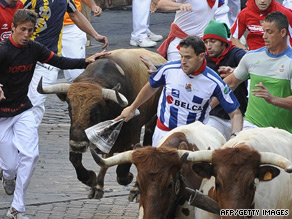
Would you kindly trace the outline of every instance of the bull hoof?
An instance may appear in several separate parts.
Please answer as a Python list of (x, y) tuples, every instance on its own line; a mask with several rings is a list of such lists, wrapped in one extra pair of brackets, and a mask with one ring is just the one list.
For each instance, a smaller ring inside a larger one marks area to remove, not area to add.
[(94, 187), (91, 187), (89, 192), (88, 197), (90, 199), (99, 199), (103, 198), (104, 193), (103, 189), (98, 188)]
[(136, 203), (138, 203), (140, 198), (140, 193), (138, 189), (137, 188), (133, 188), (135, 189), (130, 190), (130, 193), (128, 197), (129, 202), (134, 202), (135, 198), (136, 199)]
[(133, 175), (130, 171), (128, 174), (128, 176), (124, 177), (117, 177), (117, 181), (120, 185), (124, 185), (125, 186), (131, 183), (133, 179)]

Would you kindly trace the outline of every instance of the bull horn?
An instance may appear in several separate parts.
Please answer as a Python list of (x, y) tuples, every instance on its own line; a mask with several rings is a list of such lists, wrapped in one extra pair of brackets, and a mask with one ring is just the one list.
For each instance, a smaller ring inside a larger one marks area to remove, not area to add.
[(42, 76), (38, 84), (37, 91), (41, 94), (49, 94), (64, 93), (66, 94), (71, 84), (69, 83), (62, 83), (51, 85), (50, 85), (43, 87), (42, 84)]
[(117, 89), (113, 90), (113, 89), (102, 88), (102, 95), (104, 99), (108, 99), (113, 101), (117, 103), (122, 107), (124, 107), (128, 105), (128, 101), (126, 97), (122, 94), (117, 91)]
[(123, 152), (108, 158), (104, 159), (100, 157), (94, 149), (90, 148), (91, 153), (95, 161), (99, 166), (108, 168), (109, 167), (120, 164), (124, 163), (128, 163), (132, 161), (132, 155), (133, 151), (132, 150)]
[(178, 151), (177, 149), (177, 152), (179, 156), (179, 158), (182, 158), (183, 155), (187, 153), (188, 153), (188, 154), (192, 152), (192, 151), (187, 150), (183, 150), (179, 149)]
[(195, 162), (212, 162), (212, 151), (208, 150), (203, 150), (199, 151), (196, 151), (189, 153), (189, 155), (187, 159), (188, 161)]
[(259, 152), (261, 156), (261, 164), (271, 164), (279, 167), (285, 170), (286, 172), (291, 173), (292, 173), (292, 165), (291, 161), (284, 157), (278, 154), (273, 153), (269, 152)]

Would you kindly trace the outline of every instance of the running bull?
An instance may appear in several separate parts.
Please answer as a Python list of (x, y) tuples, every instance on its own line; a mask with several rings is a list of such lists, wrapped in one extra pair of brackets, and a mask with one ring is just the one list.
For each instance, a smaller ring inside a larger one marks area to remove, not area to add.
[[(120, 49), (111, 51), (111, 55), (98, 59), (87, 67), (85, 71), (70, 84), (63, 83), (42, 87), (41, 80), (38, 88), (38, 92), (46, 94), (57, 94), (62, 100), (66, 100), (71, 120), (70, 133), (70, 160), (76, 171), (78, 180), (91, 188), (88, 198), (103, 198), (104, 177), (107, 170), (106, 166), (101, 168), (97, 176), (95, 172), (91, 170), (87, 170), (82, 163), (82, 153), (86, 152), (89, 147), (94, 147), (86, 136), (85, 129), (103, 121), (110, 120), (118, 116), (127, 104), (133, 102), (138, 93), (148, 80), (147, 69), (145, 65), (140, 59), (140, 55), (147, 55), (154, 65), (162, 65), (167, 61), (156, 53), (143, 49)], [(131, 149), (131, 147), (140, 141), (140, 135), (141, 127), (151, 120), (156, 113), (156, 108), (159, 96), (159, 91), (157, 94), (139, 108), (140, 115), (128, 122), (124, 124), (118, 138), (109, 153), (103, 156), (108, 157), (118, 152), (122, 152)], [(122, 185), (126, 185), (132, 182), (133, 176), (129, 171), (131, 163), (122, 164), (117, 167), (117, 181)], [(144, 142), (151, 145), (151, 140), (144, 138)]]

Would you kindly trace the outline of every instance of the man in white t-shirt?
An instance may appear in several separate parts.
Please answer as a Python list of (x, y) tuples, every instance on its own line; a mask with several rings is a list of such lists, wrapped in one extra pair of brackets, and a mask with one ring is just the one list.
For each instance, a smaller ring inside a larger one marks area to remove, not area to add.
[(150, 76), (149, 81), (142, 89), (132, 104), (123, 110), (120, 116), (115, 119), (116, 120), (123, 118), (127, 121), (132, 118), (136, 109), (145, 102), (163, 85), (163, 88), (158, 105), (157, 114), (157, 123), (153, 137), (152, 144), (155, 147), (160, 139), (169, 131), (179, 126), (191, 123), (198, 120), (206, 124), (209, 118), (209, 113), (211, 109), (209, 104), (212, 97), (217, 97), (225, 111), (230, 115), (232, 127), (232, 132), (237, 132), (241, 130), (242, 126), (242, 115), (239, 109), (239, 104), (235, 96), (227, 85), (223, 81), (218, 74), (206, 66), (205, 51), (205, 45), (201, 38), (197, 36), (189, 36), (179, 42), (179, 52), (182, 59), (175, 61), (170, 61), (160, 67), (158, 71)]

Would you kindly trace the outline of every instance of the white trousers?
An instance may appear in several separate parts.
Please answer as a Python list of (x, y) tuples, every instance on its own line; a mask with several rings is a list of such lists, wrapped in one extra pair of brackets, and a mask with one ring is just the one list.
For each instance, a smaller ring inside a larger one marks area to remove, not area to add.
[(139, 39), (143, 39), (147, 37), (147, 34), (151, 31), (149, 30), (150, 16), (150, 10), (151, 0), (133, 0), (132, 5), (132, 17), (133, 27), (133, 31), (131, 34), (131, 39), (135, 40)]
[(207, 125), (209, 125), (215, 128), (224, 136), (226, 140), (229, 140), (232, 133), (231, 121), (226, 119), (224, 119), (214, 116), (210, 115), (208, 120)]
[(15, 209), (21, 212), (25, 212), (25, 201), (24, 201), (27, 189), (29, 184), (38, 159), (39, 154), (38, 143), (38, 132), (33, 113), (34, 112), (30, 109), (16, 116), (12, 117), (4, 118), (5, 117), (0, 118), (0, 168), (3, 169), (3, 175), (5, 179), (11, 180), (17, 175), (16, 181), (16, 185), (13, 198), (12, 205)]
[(229, 7), (230, 10), (228, 14), (230, 25), (232, 26), (234, 23), (238, 14), (241, 10), (241, 1), (239, 0), (229, 0), (227, 3)]
[[(82, 31), (74, 24), (70, 25), (66, 25), (63, 27), (62, 46), (62, 56), (66, 57), (75, 58), (85, 58), (86, 56), (86, 42), (87, 40), (86, 33)], [(79, 76), (84, 70), (85, 69), (72, 69), (68, 70), (64, 70), (64, 75), (67, 81), (69, 82), (73, 82), (73, 80)]]
[(225, 3), (220, 7), (216, 9), (215, 14), (214, 16), (216, 21), (225, 23), (230, 29), (230, 25), (231, 25), (229, 20), (229, 16), (228, 16), (230, 12), (230, 10), (228, 4), (228, 0), (225, 0)]
[(152, 147), (157, 147), (160, 139), (167, 133), (168, 133), (168, 131), (164, 131), (160, 129), (156, 126), (154, 132), (153, 136), (152, 137)]
[(179, 53), (179, 49), (178, 51), (177, 47), (182, 39), (176, 37), (173, 41), (171, 41), (168, 47), (167, 52), (167, 59), (168, 61), (179, 60), (181, 59), (181, 57)]
[(37, 92), (37, 87), (41, 77), (43, 77), (43, 81), (42, 82), (43, 86), (44, 86), (56, 83), (58, 76), (59, 69), (53, 66), (46, 64), (37, 63), (32, 80), (29, 86), (28, 96), (31, 101), (33, 105), (33, 108), (32, 108), (37, 126), (39, 126), (42, 120), (43, 116), (45, 112), (45, 108), (44, 104), (47, 95), (41, 94)]

